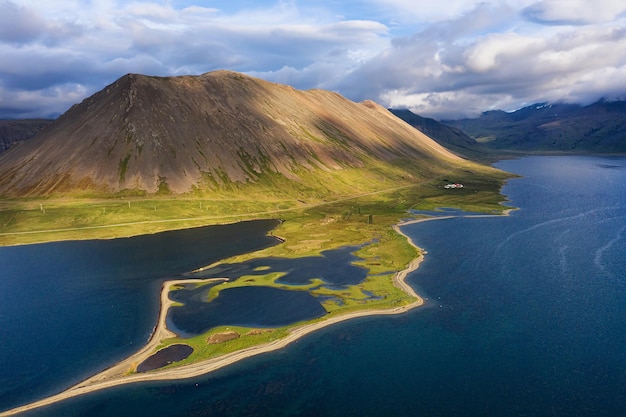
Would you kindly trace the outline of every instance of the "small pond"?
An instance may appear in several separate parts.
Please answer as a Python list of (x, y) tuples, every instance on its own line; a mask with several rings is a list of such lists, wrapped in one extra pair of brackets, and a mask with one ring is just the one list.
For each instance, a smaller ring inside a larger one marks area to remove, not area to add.
[(156, 369), (161, 368), (172, 363), (180, 361), (186, 358), (193, 353), (193, 349), (191, 346), (183, 344), (173, 344), (158, 351), (137, 366), (137, 372), (141, 373)]

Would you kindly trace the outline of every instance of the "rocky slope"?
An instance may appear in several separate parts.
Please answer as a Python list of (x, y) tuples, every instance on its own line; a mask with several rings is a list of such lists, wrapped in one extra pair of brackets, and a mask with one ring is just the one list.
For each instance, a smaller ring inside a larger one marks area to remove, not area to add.
[(141, 190), (152, 193), (165, 190), (174, 193), (215, 189), (231, 184), (249, 184), (259, 182), (268, 176), (279, 177), (298, 182), (318, 172), (338, 172), (344, 170), (392, 167), (400, 175), (418, 175), (420, 171), (456, 166), (464, 161), (373, 102), (354, 103), (335, 93), (321, 90), (302, 91), (227, 71), (218, 71), (199, 76), (157, 77), (129, 74), (70, 109), (38, 136), (0, 156), (0, 195), (11, 196), (45, 195), (79, 192), (115, 193), (124, 190)]

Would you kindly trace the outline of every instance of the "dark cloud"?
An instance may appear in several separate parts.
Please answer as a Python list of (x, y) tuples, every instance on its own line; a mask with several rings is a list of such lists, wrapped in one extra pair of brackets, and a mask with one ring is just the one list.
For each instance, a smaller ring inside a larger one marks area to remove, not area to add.
[(562, 0), (542, 0), (527, 7), (522, 10), (522, 14), (528, 19), (541, 24), (556, 25), (583, 25), (611, 21), (622, 15), (626, 12), (626, 4), (621, 0), (596, 0), (592, 1), (584, 0), (568, 0), (567, 2)]
[(14, 119), (17, 118), (56, 118), (74, 104), (81, 101), (88, 95), (88, 90), (81, 85), (71, 84), (58, 84), (44, 89), (27, 91), (6, 89), (0, 84), (0, 114), (2, 118)]
[(45, 24), (43, 20), (35, 13), (25, 8), (21, 7), (10, 1), (5, 0), (0, 2), (0, 41), (16, 44), (22, 44), (31, 42), (37, 39), (42, 35)]
[(84, 28), (75, 22), (67, 21), (68, 22), (47, 20), (34, 10), (18, 5), (9, 0), (5, 0), (0, 3), (0, 42), (4, 42), (16, 45), (26, 45), (38, 42), (48, 46), (56, 45), (65, 42), (68, 38), (80, 37), (84, 32)]

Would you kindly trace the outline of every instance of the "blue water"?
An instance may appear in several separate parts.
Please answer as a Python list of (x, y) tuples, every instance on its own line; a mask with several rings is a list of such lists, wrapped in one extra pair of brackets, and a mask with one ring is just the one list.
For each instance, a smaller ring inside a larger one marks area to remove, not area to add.
[(218, 326), (228, 325), (250, 327), (275, 328), (324, 316), (327, 312), (316, 298), (306, 291), (296, 291), (264, 286), (245, 286), (226, 289), (222, 290), (215, 299), (209, 302), (199, 299), (192, 294), (188, 297), (177, 296), (175, 300), (184, 302), (184, 306), (172, 307), (168, 315), (168, 327), (181, 336), (186, 337), (198, 335)]
[(429, 254), (409, 280), (428, 300), (425, 307), (400, 316), (363, 318), (333, 326), (310, 335), (280, 351), (245, 360), (223, 370), (187, 381), (144, 383), (97, 392), (26, 414), (37, 416), (383, 416), (626, 416), (626, 179), (626, 158), (577, 157), (533, 157), (501, 162), (497, 166), (524, 176), (510, 181), (503, 190), (517, 210), (507, 217), (449, 219), (415, 224), (403, 228)]
[(157, 320), (161, 285), (164, 280), (177, 278), (181, 274), (223, 258), (277, 244), (277, 240), (265, 234), (277, 225), (276, 221), (268, 220), (161, 233), (125, 239), (62, 242), (0, 248), (0, 327), (2, 335), (0, 346), (0, 411), (60, 391), (100, 371), (133, 353), (146, 343)]
[(325, 283), (322, 285), (334, 288), (343, 288), (361, 283), (367, 277), (367, 269), (351, 263), (361, 259), (352, 253), (360, 248), (356, 246), (347, 246), (338, 249), (322, 251), (320, 256), (301, 257), (296, 259), (275, 257), (261, 258), (241, 263), (235, 263), (231, 264), (225, 263), (188, 275), (193, 278), (209, 278), (228, 277), (231, 281), (239, 279), (243, 276), (263, 275), (276, 272), (285, 273), (275, 281), (280, 284), (296, 285), (308, 285), (315, 279), (320, 279)]

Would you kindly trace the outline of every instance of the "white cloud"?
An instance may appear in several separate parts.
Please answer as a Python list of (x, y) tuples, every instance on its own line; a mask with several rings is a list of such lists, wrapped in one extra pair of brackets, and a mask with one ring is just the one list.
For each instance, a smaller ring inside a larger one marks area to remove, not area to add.
[[(622, 80), (626, 67), (626, 3), (622, 0), (506, 0), (417, 2), (413, 0), (322, 0), (315, 2), (299, 0), (230, 0), (226, 3), (204, 0), (92, 0), (88, 2), (76, 0), (0, 0), (0, 87), (2, 91), (0, 118), (29, 103), (47, 116), (63, 110), (80, 94), (89, 95), (128, 72), (162, 75), (196, 74), (223, 68), (239, 71), (300, 88), (324, 88), (337, 91), (354, 100), (373, 99), (387, 105), (412, 107), (429, 116), (472, 114), (495, 107), (510, 109), (541, 100), (587, 100), (626, 93)], [(42, 97), (37, 105), (34, 97)]]
[(545, 41), (541, 38), (521, 36), (514, 33), (503, 33), (490, 35), (480, 38), (472, 45), (467, 48), (463, 55), (467, 70), (471, 72), (479, 73), (494, 72), (509, 62), (521, 59), (527, 59), (534, 56), (545, 48)]
[(447, 91), (439, 93), (408, 93), (401, 91), (396, 90), (384, 92), (381, 98), (389, 107), (396, 108), (407, 108), (417, 114), (428, 116), (435, 116), (441, 119), (454, 119), (460, 117), (472, 117), (485, 111), (499, 109), (510, 110), (507, 106), (511, 97), (505, 94), (484, 94), (476, 95), (464, 90), (454, 91)]
[[(158, 75), (179, 74), (197, 74), (221, 68), (272, 75), (290, 67), (306, 74), (293, 80), (328, 80), (332, 65), (345, 72), (372, 56), (388, 44), (388, 28), (382, 23), (365, 19), (341, 19), (326, 10), (310, 7), (303, 9), (295, 2), (277, 2), (270, 5), (259, 3), (252, 9), (235, 8), (229, 11), (217, 9), (200, 1), (177, 8), (172, 2), (95, 0), (88, 2), (65, 0), (52, 0), (35, 4), (29, 0), (0, 0), (0, 51), (4, 52), (0, 68), (0, 85), (4, 88), (5, 96), (17, 99), (19, 91), (41, 91), (73, 81), (91, 94), (128, 71)], [(4, 108), (11, 108), (6, 98), (0, 107), (0, 118)], [(302, 89), (313, 86), (301, 83)], [(63, 86), (58, 93), (69, 90)]]
[[(502, 30), (500, 17), (504, 13), (510, 13), (513, 9), (482, 4), (456, 19), (436, 23), (412, 36), (394, 40), (393, 45), (353, 73), (344, 86), (358, 98), (377, 98), (389, 107), (407, 107), (426, 115), (445, 118), (474, 115), (489, 108), (515, 109), (534, 102), (549, 100), (590, 101), (617, 92), (624, 93), (624, 82), (619, 78), (626, 70), (626, 22), (622, 19), (600, 25), (574, 26), (540, 26), (524, 19), (521, 13), (509, 14), (508, 27)], [(358, 87), (369, 84), (369, 89)], [(599, 75), (605, 81), (599, 82)]]

